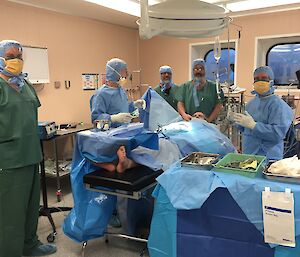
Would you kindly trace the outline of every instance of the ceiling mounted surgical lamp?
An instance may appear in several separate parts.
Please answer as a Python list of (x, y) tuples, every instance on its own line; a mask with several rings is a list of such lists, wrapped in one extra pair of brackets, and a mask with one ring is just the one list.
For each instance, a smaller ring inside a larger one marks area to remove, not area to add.
[(225, 15), (225, 9), (219, 6), (200, 1), (201, 0), (165, 0), (159, 3), (149, 6), (148, 0), (140, 0), (141, 10), (141, 17), (138, 21), (140, 38), (145, 39), (149, 39), (157, 35), (163, 35), (187, 38), (199, 38), (215, 36), (221, 34), (228, 25), (231, 19)]

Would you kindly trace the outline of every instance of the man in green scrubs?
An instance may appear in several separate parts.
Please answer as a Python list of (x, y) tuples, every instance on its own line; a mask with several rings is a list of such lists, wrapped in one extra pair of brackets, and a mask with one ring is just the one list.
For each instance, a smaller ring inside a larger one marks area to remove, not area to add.
[(23, 65), (22, 54), (22, 47), (18, 42), (10, 40), (0, 41), (0, 257), (43, 256), (56, 252), (56, 248), (54, 245), (42, 244), (38, 239), (36, 234), (39, 214), (40, 190), (40, 179), (38, 170), (38, 166), (42, 159), (40, 144), (38, 133), (37, 112), (40, 103), (32, 86), (24, 80), (25, 76), (22, 72)]
[(222, 91), (219, 95), (217, 94), (216, 85), (214, 82), (205, 79), (205, 64), (204, 60), (200, 59), (193, 60), (192, 71), (193, 79), (187, 82), (180, 86), (178, 92), (177, 96), (178, 104), (178, 111), (184, 120), (189, 121), (193, 117), (204, 119), (209, 122), (215, 121), (222, 108), (222, 104), (224, 100), (224, 95)]
[(177, 111), (177, 103), (176, 94), (178, 87), (177, 85), (173, 84), (172, 79), (172, 68), (169, 66), (164, 65), (166, 66), (161, 66), (159, 70), (160, 74), (161, 77), (160, 82), (155, 89), (156, 92), (163, 98)]

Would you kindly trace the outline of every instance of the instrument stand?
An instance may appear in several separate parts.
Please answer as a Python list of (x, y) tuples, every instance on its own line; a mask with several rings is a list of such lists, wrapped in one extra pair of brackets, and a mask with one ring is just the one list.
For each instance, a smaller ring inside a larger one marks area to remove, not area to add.
[[(52, 228), (52, 232), (47, 236), (47, 241), (50, 243), (54, 242), (57, 234), (56, 227), (51, 214), (53, 213), (65, 211), (69, 211), (73, 208), (69, 207), (49, 207), (48, 204), (47, 192), (46, 179), (45, 166), (44, 157), (42, 161), (40, 164), (40, 170), (41, 186), (42, 192), (43, 204), (44, 205), (40, 206), (39, 212), (39, 216), (47, 216)], [(42, 147), (42, 154), (43, 152), (43, 145)], [(42, 146), (42, 142), (41, 140), (41, 144)]]

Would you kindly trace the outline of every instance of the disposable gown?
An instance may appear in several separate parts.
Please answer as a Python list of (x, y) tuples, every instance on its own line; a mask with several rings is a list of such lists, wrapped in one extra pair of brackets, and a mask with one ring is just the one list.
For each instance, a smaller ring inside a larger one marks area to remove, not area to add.
[(264, 97), (260, 97), (257, 95), (246, 107), (246, 111), (251, 115), (256, 122), (256, 125), (253, 130), (246, 128), (242, 128), (243, 134), (243, 152), (247, 154), (263, 155), (269, 159), (278, 160), (283, 158), (284, 140), (286, 134), (293, 120), (293, 113), (291, 107), (276, 95), (272, 95)]
[[(131, 113), (134, 109), (134, 105), (132, 102), (128, 102), (128, 99), (125, 90), (121, 87), (114, 88), (104, 85), (91, 97), (90, 104), (92, 123), (96, 120), (110, 120), (110, 116), (114, 114), (123, 113)], [(113, 123), (111, 127), (117, 127), (123, 124), (119, 123)]]

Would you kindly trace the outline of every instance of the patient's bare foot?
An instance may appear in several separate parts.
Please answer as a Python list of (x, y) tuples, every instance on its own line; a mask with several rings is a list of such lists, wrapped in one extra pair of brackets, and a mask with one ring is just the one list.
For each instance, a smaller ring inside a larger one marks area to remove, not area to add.
[(114, 172), (116, 170), (116, 166), (112, 163), (95, 163), (94, 161), (94, 165), (98, 167), (102, 168), (111, 172)]
[(135, 162), (131, 161), (133, 160), (128, 159), (126, 155), (126, 151), (125, 146), (120, 146), (120, 147), (117, 152), (117, 153), (119, 160), (118, 164), (116, 168), (117, 172), (122, 173), (127, 169), (131, 168), (135, 166), (136, 166)]

